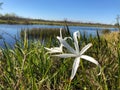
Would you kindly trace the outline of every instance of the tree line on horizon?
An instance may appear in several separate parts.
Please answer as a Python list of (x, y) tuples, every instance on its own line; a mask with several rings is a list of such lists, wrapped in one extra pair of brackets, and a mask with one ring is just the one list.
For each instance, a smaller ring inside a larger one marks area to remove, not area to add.
[[(5, 24), (3, 23), (11, 24), (20, 24), (19, 21), (25, 22), (21, 24), (41, 24), (41, 22), (45, 22), (42, 24), (47, 24), (56, 25), (54, 24), (59, 25), (64, 25), (62, 24), (73, 25), (77, 26), (82, 25), (80, 26), (89, 25), (87, 26), (92, 25), (98, 25), (102, 26), (100, 25), (108, 26), (112, 26), (114, 25), (106, 24), (99, 23), (89, 22), (85, 22), (71, 21), (66, 19), (62, 20), (52, 20), (38, 19), (31, 18), (27, 17), (23, 17), (15, 14), (16, 13), (11, 13), (1, 14), (0, 12), (0, 23), (1, 23)], [(34, 22), (36, 23), (33, 23)]]

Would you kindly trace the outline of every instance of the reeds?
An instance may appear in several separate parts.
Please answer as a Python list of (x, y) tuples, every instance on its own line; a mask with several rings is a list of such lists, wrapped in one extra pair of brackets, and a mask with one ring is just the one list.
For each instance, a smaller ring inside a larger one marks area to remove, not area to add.
[[(25, 38), (29, 36), (25, 35), (22, 37), (24, 37), (21, 43), (20, 42), (16, 43), (15, 47), (12, 49), (9, 48), (5, 49), (1, 48), (2, 51), (0, 52), (2, 56), (0, 56), (0, 85), (0, 89), (7, 90), (7, 89), (14, 90), (24, 90), (28, 89), (33, 90), (68, 90), (66, 89), (73, 90), (119, 90), (120, 82), (120, 70), (119, 72), (120, 65), (119, 63), (120, 59), (119, 48), (120, 42), (116, 42), (116, 45), (112, 48), (117, 48), (114, 52), (110, 48), (109, 45), (109, 41), (105, 40), (105, 38), (101, 37), (98, 33), (96, 37), (89, 36), (91, 37), (82, 36), (82, 34), (80, 40), (79, 38), (80, 48), (83, 48), (84, 44), (85, 45), (90, 42), (94, 45), (90, 48), (86, 54), (91, 56), (95, 58), (100, 64), (102, 68), (102, 74), (99, 76), (96, 75), (99, 71), (95, 65), (90, 63), (86, 61), (82, 62), (82, 59), (80, 63), (81, 64), (78, 70), (74, 79), (70, 84), (68, 80), (69, 79), (71, 72), (71, 67), (73, 63), (73, 58), (63, 59), (55, 57), (49, 57), (51, 56), (46, 53), (47, 52), (44, 48), (45, 45), (47, 47), (55, 46), (59, 45), (59, 43), (56, 38), (52, 37), (52, 39), (46, 39), (48, 40), (44, 46), (38, 41), (34, 42), (29, 42), (28, 38)], [(116, 51), (117, 55), (115, 55), (115, 53)], [(71, 44), (70, 40), (69, 43)], [(50, 35), (49, 33), (48, 36)], [(48, 43), (51, 42), (53, 43)]]
[[(57, 36), (59, 36), (60, 29), (58, 28), (34, 28), (30, 29), (25, 29), (21, 30), (21, 34), (20, 32), (21, 36), (21, 38), (24, 38), (24, 31), (26, 31), (27, 38), (30, 39), (39, 39), (43, 40), (41, 39), (55, 38)], [(65, 28), (64, 27), (62, 31), (63, 35), (69, 35), (70, 32)]]

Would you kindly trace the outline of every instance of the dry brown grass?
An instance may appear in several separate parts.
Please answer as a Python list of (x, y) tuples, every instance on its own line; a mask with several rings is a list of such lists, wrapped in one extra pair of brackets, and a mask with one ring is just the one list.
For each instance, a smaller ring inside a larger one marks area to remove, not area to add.
[(119, 40), (120, 32), (116, 31), (113, 32), (104, 34), (101, 36), (106, 39), (105, 40), (108, 42), (108, 45), (111, 50), (113, 54), (115, 54), (116, 57), (117, 53), (117, 47)]
[(105, 38), (108, 42), (113, 43), (118, 41), (119, 32), (118, 31), (114, 31), (116, 32), (113, 32), (101, 35), (104, 37), (102, 38)]

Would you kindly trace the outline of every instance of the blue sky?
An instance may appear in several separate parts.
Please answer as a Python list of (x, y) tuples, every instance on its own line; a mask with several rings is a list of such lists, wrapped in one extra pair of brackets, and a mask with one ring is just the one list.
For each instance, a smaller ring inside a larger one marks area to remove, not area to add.
[(19, 16), (27, 17), (32, 18), (36, 18), (50, 20), (63, 20), (65, 19), (74, 21), (87, 22), (102, 23), (113, 24), (117, 21), (115, 19), (117, 15), (120, 15), (120, 0), (0, 0), (0, 2), (1, 2), (5, 3), (2, 5), (2, 10), (0, 10), (0, 13), (4, 14), (5, 13), (14, 13), (18, 15)]

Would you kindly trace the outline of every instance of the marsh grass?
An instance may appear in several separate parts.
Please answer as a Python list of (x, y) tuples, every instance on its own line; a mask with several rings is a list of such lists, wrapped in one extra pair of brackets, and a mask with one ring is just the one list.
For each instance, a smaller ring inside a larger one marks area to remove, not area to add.
[[(35, 42), (29, 42), (28, 38), (27, 37), (27, 33), (24, 33), (24, 37), (22, 41), (16, 43), (14, 48), (12, 49), (11, 50), (8, 46), (6, 49), (1, 48), (0, 55), (1, 55), (0, 62), (0, 89), (7, 90), (7, 89), (12, 90), (119, 90), (120, 88), (120, 69), (119, 71), (120, 65), (120, 49), (119, 51), (120, 46), (120, 42), (116, 42), (116, 45), (112, 48), (116, 48), (116, 51), (112, 51), (111, 47), (109, 47), (109, 41), (102, 37), (101, 38), (98, 33), (96, 37), (89, 36), (91, 37), (86, 37), (85, 35), (81, 36), (80, 40), (79, 41), (80, 48), (84, 47), (87, 43), (91, 42), (94, 45), (85, 53), (95, 58), (100, 64), (102, 68), (102, 72), (100, 76), (97, 76), (98, 72), (99, 74), (99, 69), (93, 64), (89, 62), (82, 60), (81, 59), (80, 65), (77, 72), (75, 77), (72, 82), (69, 82), (69, 78), (71, 74), (71, 72), (72, 66), (74, 58), (63, 59), (55, 57), (51, 57), (44, 48), (44, 46), (48, 47), (60, 45), (55, 36), (54, 40), (49, 38), (46, 44), (43, 46), (39, 40)], [(116, 56), (114, 52), (118, 53), (117, 54)], [(70, 40), (69, 43), (71, 43)]]
[[(48, 44), (45, 42), (55, 43), (56, 43), (56, 42), (55, 38), (60, 35), (60, 28), (33, 28), (31, 29), (22, 29), (20, 33), (21, 39), (22, 40), (23, 40), (25, 35), (24, 32), (25, 30), (26, 34), (26, 38), (27, 38), (29, 42), (34, 41), (38, 40), (36, 41), (40, 40), (42, 44)], [(69, 27), (68, 29), (66, 25), (63, 29), (62, 27), (62, 32), (63, 36), (70, 36)]]
[[(52, 37), (50, 38), (56, 38), (56, 36), (59, 36), (60, 32), (60, 28), (34, 28), (30, 29), (25, 29), (21, 30), (21, 34), (20, 32), (22, 38), (23, 37), (24, 39), (24, 31), (26, 31), (27, 37), (29, 39), (44, 39)], [(69, 31), (67, 28), (68, 27), (62, 29), (63, 36), (64, 35), (65, 36), (71, 33)]]

